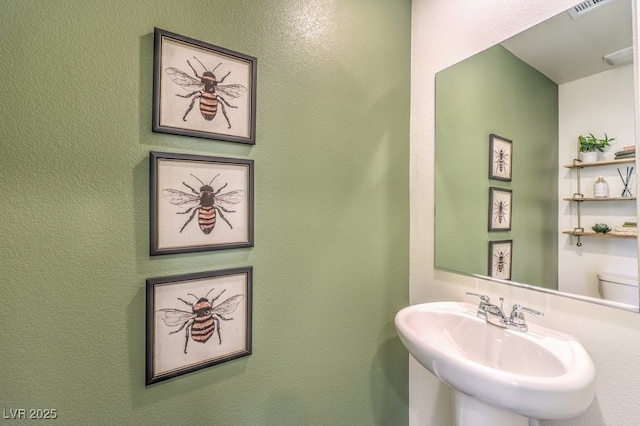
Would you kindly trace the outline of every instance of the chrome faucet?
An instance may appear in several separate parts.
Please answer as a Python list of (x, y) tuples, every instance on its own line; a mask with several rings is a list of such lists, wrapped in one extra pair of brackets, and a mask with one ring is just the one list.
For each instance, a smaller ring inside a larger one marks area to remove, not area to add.
[(543, 313), (526, 307), (524, 307), (519, 304), (514, 304), (510, 317), (508, 327), (515, 330), (524, 332), (528, 331), (528, 327), (525, 321), (524, 313), (522, 312), (527, 312), (536, 316), (540, 317), (544, 315)]
[(530, 313), (536, 316), (543, 316), (543, 313), (523, 306), (519, 304), (515, 304), (509, 317), (504, 314), (503, 307), (504, 298), (500, 297), (501, 304), (500, 307), (491, 303), (488, 296), (467, 291), (467, 295), (480, 298), (480, 303), (478, 307), (477, 314), (478, 318), (482, 319), (494, 325), (501, 327), (523, 332), (528, 331), (528, 327), (525, 321), (524, 312)]
[(490, 301), (489, 297), (488, 296), (470, 292), (466, 292), (467, 295), (472, 296), (479, 297), (481, 301), (478, 308), (477, 315), (478, 317), (486, 320), (487, 319), (487, 315), (486, 308)]

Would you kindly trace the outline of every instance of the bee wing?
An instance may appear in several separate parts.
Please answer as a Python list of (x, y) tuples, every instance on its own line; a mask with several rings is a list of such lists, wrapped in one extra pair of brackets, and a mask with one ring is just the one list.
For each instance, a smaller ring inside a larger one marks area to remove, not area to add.
[(191, 319), (196, 317), (196, 313), (173, 309), (160, 309), (155, 312), (159, 317), (167, 326), (172, 327), (178, 326), (183, 324)]
[(217, 314), (221, 315), (233, 313), (236, 309), (239, 303), (243, 300), (244, 296), (240, 294), (233, 296), (217, 306), (211, 310), (212, 314)]
[(176, 68), (171, 67), (164, 70), (174, 82), (182, 87), (190, 90), (199, 88), (204, 85), (199, 80), (180, 70)]
[(244, 190), (235, 190), (216, 196), (215, 199), (216, 203), (232, 205), (239, 203), (245, 197), (246, 193)]
[(193, 207), (197, 206), (199, 202), (198, 196), (194, 194), (190, 194), (185, 192), (173, 189), (163, 189), (161, 192), (164, 197), (172, 204), (177, 205), (184, 208)]
[(247, 92), (247, 88), (245, 86), (238, 84), (233, 84), (229, 85), (217, 85), (215, 88), (216, 92), (223, 94), (232, 98), (236, 98), (241, 96)]

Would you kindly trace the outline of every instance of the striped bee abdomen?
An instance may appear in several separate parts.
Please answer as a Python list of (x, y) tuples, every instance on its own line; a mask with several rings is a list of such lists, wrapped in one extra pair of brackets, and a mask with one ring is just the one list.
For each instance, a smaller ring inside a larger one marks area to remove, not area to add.
[(211, 310), (211, 304), (208, 300), (203, 298), (198, 301), (194, 306), (194, 312), (196, 316), (193, 321), (191, 328), (191, 336), (194, 341), (204, 343), (213, 335), (215, 328), (215, 322)]
[(204, 343), (212, 336), (215, 329), (215, 323), (213, 318), (211, 314), (203, 317), (198, 317), (194, 319), (191, 329), (191, 336), (194, 341)]
[(200, 101), (200, 110), (202, 115), (205, 120), (210, 121), (214, 118), (217, 112), (218, 102), (215, 93), (205, 92), (201, 94)]
[(216, 220), (216, 212), (214, 206), (201, 206), (199, 210), (198, 217), (198, 221), (200, 228), (204, 234), (210, 234), (215, 226)]

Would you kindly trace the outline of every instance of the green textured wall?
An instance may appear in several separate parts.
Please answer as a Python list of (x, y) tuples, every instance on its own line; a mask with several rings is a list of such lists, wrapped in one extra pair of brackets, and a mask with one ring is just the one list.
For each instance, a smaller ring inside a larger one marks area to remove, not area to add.
[[(4, 197), (0, 207), (2, 318), (0, 370), (0, 404), (2, 409), (57, 409), (59, 424), (217, 424), (240, 425), (363, 424), (408, 424), (408, 356), (395, 334), (392, 316), (408, 303), (409, 195), (410, 1), (382, 0), (275, 0), (267, 2), (243, 0), (107, 1), (102, 2), (5, 0), (0, 3), (0, 142), (0, 188)], [(254, 266), (253, 355), (144, 388), (145, 278), (248, 265)], [(255, 244), (254, 248), (154, 257), (148, 255), (148, 154), (149, 150), (255, 159)], [(154, 26), (258, 57), (257, 142), (255, 146), (151, 133), (153, 30)]]
[[(558, 254), (557, 239), (558, 183), (558, 89), (556, 84), (500, 46), (494, 46), (437, 74), (436, 85), (436, 265), (443, 268), (484, 275), (488, 274), (488, 241), (513, 240), (512, 263), (512, 280), (549, 288), (557, 289)], [(488, 179), (489, 136), (492, 132), (513, 141), (512, 168), (512, 182)], [(513, 189), (511, 231), (487, 232), (489, 186)]]

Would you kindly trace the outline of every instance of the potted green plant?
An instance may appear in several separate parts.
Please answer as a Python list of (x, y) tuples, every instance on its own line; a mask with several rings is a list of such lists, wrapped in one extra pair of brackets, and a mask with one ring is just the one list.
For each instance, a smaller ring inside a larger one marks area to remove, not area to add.
[(591, 133), (587, 136), (579, 135), (579, 149), (582, 154), (582, 162), (593, 162), (597, 161), (599, 152), (603, 152), (607, 147), (611, 146), (611, 142), (615, 140), (615, 138), (609, 138), (605, 132), (605, 139), (599, 139), (597, 138)]

